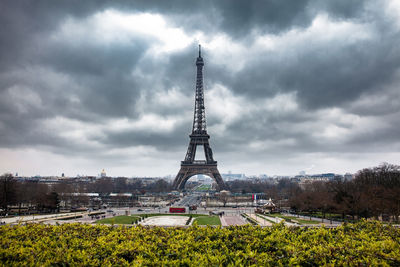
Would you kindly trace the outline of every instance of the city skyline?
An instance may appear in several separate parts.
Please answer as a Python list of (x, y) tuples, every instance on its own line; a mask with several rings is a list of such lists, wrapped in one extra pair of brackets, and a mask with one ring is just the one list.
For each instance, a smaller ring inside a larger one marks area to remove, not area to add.
[(104, 168), (109, 176), (156, 176), (175, 175), (184, 156), (192, 124), (196, 75), (195, 62), (197, 46), (201, 42), (204, 67), (205, 99), (208, 132), (212, 137), (210, 142), (221, 173), (236, 173), (278, 175), (292, 175), (304, 170), (308, 173), (351, 173), (386, 162), (399, 165), (400, 155), (400, 86), (400, 4), (395, 1), (338, 1), (327, 3), (315, 0), (292, 3), (270, 1), (251, 3), (224, 1), (182, 1), (162, 2), (134, 1), (130, 3), (119, 1), (57, 1), (6, 1), (0, 4), (0, 18), (4, 29), (0, 34), (0, 172), (18, 173), (23, 176), (44, 175), (96, 175)]

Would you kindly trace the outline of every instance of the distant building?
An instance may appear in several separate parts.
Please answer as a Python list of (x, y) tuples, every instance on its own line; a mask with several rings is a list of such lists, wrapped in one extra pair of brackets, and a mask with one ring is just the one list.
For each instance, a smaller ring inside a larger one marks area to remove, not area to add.
[(102, 178), (106, 177), (106, 173), (104, 169), (103, 168), (100, 174), (101, 179)]
[(354, 175), (350, 173), (346, 173), (344, 176), (344, 180), (347, 181), (349, 181), (353, 179), (354, 177)]
[(230, 172), (232, 171), (229, 171), (228, 174), (221, 174), (222, 177), (224, 181), (241, 180), (246, 178), (247, 177), (243, 174), (234, 174)]
[(322, 174), (316, 174), (308, 176), (310, 178), (315, 180), (324, 181), (329, 181), (334, 179), (336, 175), (333, 173), (326, 173)]
[(275, 211), (276, 207), (277, 206), (273, 203), (271, 198), (268, 199), (270, 200), (266, 200), (263, 204), (262, 208), (265, 214), (266, 213), (270, 213)]

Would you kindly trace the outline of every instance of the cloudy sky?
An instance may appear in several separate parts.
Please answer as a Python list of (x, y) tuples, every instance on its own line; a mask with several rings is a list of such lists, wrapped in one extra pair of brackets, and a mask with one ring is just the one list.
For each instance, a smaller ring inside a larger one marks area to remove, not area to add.
[(205, 98), (208, 129), (214, 154), (221, 172), (276, 175), (327, 172), (346, 173), (387, 162), (400, 165), (400, 2), (396, 0), (365, 0), (224, 1), (50, 1), (9, 0), (0, 2), (0, 172), (17, 172), (21, 175), (74, 175), (79, 174), (96, 175), (104, 168), (110, 176), (153, 176), (176, 175), (186, 152), (193, 115), (197, 44), (202, 43), (205, 64)]

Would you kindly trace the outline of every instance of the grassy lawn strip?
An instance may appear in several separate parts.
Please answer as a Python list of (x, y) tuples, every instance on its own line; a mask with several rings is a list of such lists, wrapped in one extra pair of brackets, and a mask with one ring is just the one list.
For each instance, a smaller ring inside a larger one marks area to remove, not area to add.
[(282, 215), (279, 213), (270, 213), (265, 215), (267, 215), (267, 216), (271, 217), (275, 217), (282, 218)]
[[(323, 219), (327, 219), (332, 218), (334, 220), (340, 220), (342, 219), (342, 215), (341, 214), (329, 213), (325, 213), (325, 218)], [(324, 217), (322, 212), (312, 212), (311, 215), (313, 217), (323, 218)], [(310, 216), (310, 213), (303, 212), (299, 212), (300, 215), (306, 216)]]
[(309, 220), (301, 219), (293, 217), (293, 219), (300, 223), (301, 224), (320, 224), (321, 222), (311, 220), (311, 221)]
[(153, 214), (135, 214), (135, 216), (142, 217), (147, 217), (164, 216), (188, 216), (186, 217), (192, 216), (194, 218), (208, 216), (210, 215), (202, 214), (198, 214), (180, 213), (175, 214), (173, 213), (155, 213)]
[(195, 219), (195, 223), (196, 221), (198, 225), (221, 225), (221, 223), (219, 217), (220, 216), (199, 216), (199, 217)]
[(351, 217), (347, 216), (344, 218), (343, 219), (342, 214), (329, 213), (325, 213), (325, 218), (322, 212), (314, 212), (310, 213), (304, 212), (298, 212), (299, 215), (302, 215), (308, 217), (310, 216), (320, 218), (328, 221), (331, 220), (342, 222), (346, 222), (355, 223), (359, 220), (352, 219)]
[(207, 191), (211, 189), (211, 186), (203, 185), (199, 187), (195, 190), (200, 191)]
[(129, 216), (124, 215), (120, 216), (117, 216), (109, 218), (107, 218), (99, 220), (96, 221), (96, 224), (132, 224), (136, 222), (141, 217), (135, 216)]

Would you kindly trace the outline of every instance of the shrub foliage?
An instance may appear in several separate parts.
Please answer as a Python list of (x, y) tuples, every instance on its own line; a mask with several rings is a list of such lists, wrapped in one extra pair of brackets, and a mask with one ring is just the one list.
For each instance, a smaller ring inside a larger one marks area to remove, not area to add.
[(143, 265), (148, 266), (174, 265), (199, 266), (223, 266), (252, 265), (259, 266), (304, 265), (309, 266), (330, 264), (335, 265), (385, 265), (400, 266), (400, 230), (390, 226), (385, 226), (379, 223), (362, 221), (356, 224), (346, 224), (337, 228), (290, 228), (279, 224), (270, 228), (262, 228), (248, 225), (244, 226), (221, 228), (195, 226), (187, 228), (137, 227), (113, 227), (101, 225), (65, 224), (56, 226), (32, 224), (15, 226), (0, 226), (0, 265), (47, 266), (51, 265), (66, 266), (70, 265), (107, 266)]

